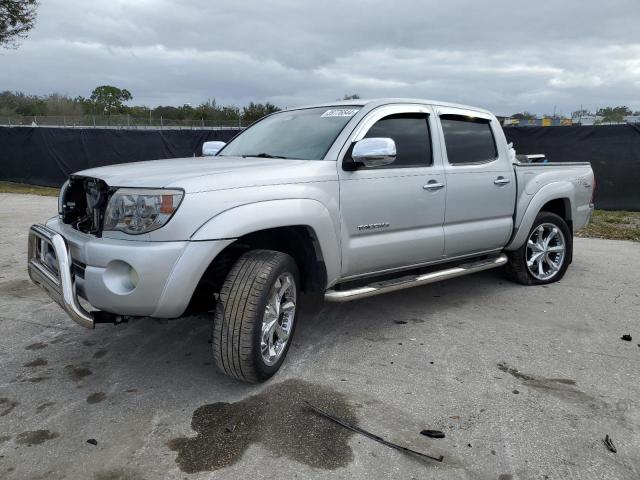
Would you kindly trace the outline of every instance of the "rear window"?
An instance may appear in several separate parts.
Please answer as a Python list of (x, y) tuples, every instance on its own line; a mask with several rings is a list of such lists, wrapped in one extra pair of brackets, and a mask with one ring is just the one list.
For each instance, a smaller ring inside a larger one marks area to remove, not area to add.
[(448, 160), (449, 164), (466, 164), (487, 162), (497, 158), (497, 148), (491, 128), (489, 120), (456, 115), (443, 115), (440, 117), (443, 130)]

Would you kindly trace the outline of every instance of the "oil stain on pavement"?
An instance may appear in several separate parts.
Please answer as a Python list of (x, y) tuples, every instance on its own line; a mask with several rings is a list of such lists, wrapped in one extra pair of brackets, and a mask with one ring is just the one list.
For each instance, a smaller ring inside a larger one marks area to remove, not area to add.
[(277, 456), (282, 456), (315, 468), (333, 470), (347, 465), (353, 460), (353, 453), (347, 442), (353, 433), (314, 413), (303, 401), (307, 400), (352, 424), (358, 424), (354, 409), (343, 394), (330, 389), (299, 380), (288, 380), (270, 386), (259, 393), (234, 403), (217, 403), (200, 406), (193, 414), (191, 426), (198, 435), (190, 438), (176, 438), (168, 442), (168, 447), (177, 452), (176, 462), (182, 471), (189, 474), (204, 471), (216, 470), (236, 463), (251, 444), (257, 443)]
[(87, 368), (82, 366), (68, 365), (64, 367), (64, 370), (70, 378), (72, 380), (77, 382), (81, 380), (87, 376), (91, 375), (93, 372)]
[(0, 416), (4, 416), (9, 414), (15, 407), (19, 405), (19, 402), (2, 397), (1, 399), (0, 397)]
[(28, 446), (39, 445), (47, 441), (58, 437), (60, 435), (56, 432), (51, 432), (48, 430), (37, 430), (33, 431), (29, 431), (21, 433), (16, 437), (16, 444), (25, 444)]
[(557, 378), (548, 378), (530, 374), (523, 373), (516, 368), (509, 365), (505, 362), (501, 362), (496, 365), (500, 370), (511, 375), (516, 378), (523, 381), (524, 385), (546, 392), (564, 400), (576, 402), (587, 405), (595, 409), (600, 409), (607, 406), (604, 402), (584, 392), (576, 387), (576, 383), (573, 379)]

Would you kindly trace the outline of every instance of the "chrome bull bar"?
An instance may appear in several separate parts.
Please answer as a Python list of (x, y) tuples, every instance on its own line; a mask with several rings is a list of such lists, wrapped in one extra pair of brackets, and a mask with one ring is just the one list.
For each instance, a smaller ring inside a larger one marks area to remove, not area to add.
[(28, 272), (32, 281), (43, 288), (54, 301), (59, 304), (72, 319), (81, 326), (94, 329), (96, 320), (93, 314), (85, 309), (79, 302), (72, 272), (72, 260), (64, 237), (53, 230), (41, 224), (35, 224), (30, 227), (28, 242)]

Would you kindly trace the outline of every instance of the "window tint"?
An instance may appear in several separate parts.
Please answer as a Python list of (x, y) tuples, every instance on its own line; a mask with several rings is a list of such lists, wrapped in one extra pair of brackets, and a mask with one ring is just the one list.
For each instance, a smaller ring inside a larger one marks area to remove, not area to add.
[(314, 160), (321, 160), (325, 155), (344, 127), (359, 110), (359, 106), (347, 107), (326, 107), (287, 111), (276, 113), (260, 120), (239, 134), (225, 146), (217, 156), (273, 156), (283, 158)]
[(396, 114), (385, 117), (376, 122), (368, 131), (364, 138), (381, 137), (391, 138), (395, 141), (397, 154), (395, 162), (384, 167), (378, 168), (393, 168), (411, 166), (427, 166), (432, 164), (431, 140), (428, 125), (427, 115), (419, 113), (408, 113), (406, 114)]
[(454, 115), (441, 115), (441, 120), (444, 136), (448, 160), (450, 164), (459, 164), (485, 162), (497, 158), (497, 151), (492, 131), (488, 120), (478, 119), (470, 119), (466, 117)]

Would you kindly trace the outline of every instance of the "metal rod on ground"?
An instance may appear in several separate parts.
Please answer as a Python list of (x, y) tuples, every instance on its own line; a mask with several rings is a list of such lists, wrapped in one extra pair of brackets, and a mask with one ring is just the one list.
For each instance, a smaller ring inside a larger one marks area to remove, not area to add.
[(367, 437), (377, 442), (394, 449), (407, 453), (439, 462), (442, 462), (444, 457), (441, 455), (437, 457), (426, 454), (395, 444), (356, 426), (351, 425), (340, 419), (328, 413), (306, 401), (305, 402), (313, 411), (342, 426), (345, 428)]

